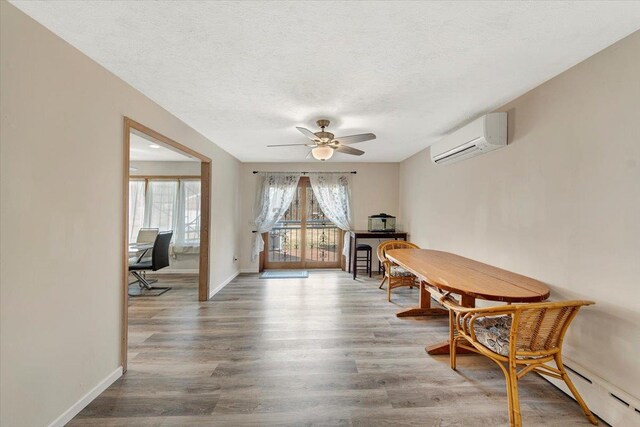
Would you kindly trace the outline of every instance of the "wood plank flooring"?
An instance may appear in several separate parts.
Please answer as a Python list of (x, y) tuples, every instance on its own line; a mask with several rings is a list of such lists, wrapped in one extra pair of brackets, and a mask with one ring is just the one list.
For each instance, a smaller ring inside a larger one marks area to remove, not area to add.
[[(422, 319), (396, 318), (394, 312), (417, 304), (418, 289), (394, 289), (392, 303), (386, 303), (385, 291), (378, 289), (379, 279), (358, 278), (355, 282), (343, 271), (312, 271), (308, 279), (260, 279), (255, 275), (240, 275), (209, 302), (197, 303), (197, 278), (192, 276), (161, 276), (161, 283), (175, 288), (162, 296), (130, 299), (129, 371), (88, 406), (70, 422), (71, 426), (404, 426), (508, 426), (505, 380), (498, 367), (480, 355), (460, 356), (457, 373), (449, 368), (448, 356), (428, 356), (424, 350), (425, 345), (447, 337), (447, 317)], [(549, 426), (590, 425), (575, 402), (538, 376), (529, 374), (519, 385), (524, 426)]]

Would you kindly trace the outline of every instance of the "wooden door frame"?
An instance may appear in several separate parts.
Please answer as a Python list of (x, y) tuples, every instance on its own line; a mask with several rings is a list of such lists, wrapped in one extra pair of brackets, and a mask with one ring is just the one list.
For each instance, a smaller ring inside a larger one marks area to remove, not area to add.
[(201, 211), (199, 268), (198, 297), (199, 301), (207, 301), (209, 297), (210, 260), (210, 215), (211, 193), (211, 159), (125, 116), (123, 130), (123, 212), (122, 219), (123, 223), (122, 244), (122, 285), (123, 293), (122, 316), (122, 337), (121, 360), (124, 373), (127, 369), (128, 335), (128, 280), (129, 276), (128, 265), (128, 242), (129, 181), (132, 177), (129, 170), (130, 160), (130, 135), (133, 130), (142, 133), (191, 157), (197, 158), (201, 163)]
[(309, 177), (303, 176), (299, 178), (298, 187), (302, 189), (301, 205), (300, 236), (300, 245), (301, 249), (299, 262), (268, 262), (267, 256), (269, 241), (269, 232), (262, 234), (265, 245), (265, 249), (260, 254), (259, 267), (259, 271), (263, 271), (267, 267), (277, 269), (295, 268), (303, 269), (342, 268), (342, 261), (343, 233), (341, 229), (339, 233), (337, 252), (338, 258), (334, 266), (322, 265), (327, 264), (319, 261), (306, 261), (307, 219), (307, 195), (309, 191), (313, 191), (311, 186)]

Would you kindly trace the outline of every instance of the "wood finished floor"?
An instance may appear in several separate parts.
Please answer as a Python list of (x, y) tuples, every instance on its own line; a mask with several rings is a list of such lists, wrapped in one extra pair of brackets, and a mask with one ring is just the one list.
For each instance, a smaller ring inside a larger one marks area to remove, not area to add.
[[(255, 275), (240, 275), (209, 302), (198, 303), (196, 278), (187, 276), (162, 276), (161, 284), (170, 282), (174, 289), (162, 296), (131, 299), (129, 311), (130, 327), (129, 371), (70, 421), (69, 426), (483, 426), (508, 426), (506, 391), (503, 375), (493, 363), (478, 355), (460, 356), (457, 373), (449, 368), (448, 356), (428, 356), (424, 350), (425, 344), (447, 338), (447, 318), (414, 319), (394, 317), (395, 312), (417, 303), (417, 289), (395, 289), (393, 303), (386, 303), (385, 291), (378, 290), (378, 278), (352, 280), (347, 273), (336, 271), (311, 271), (309, 279), (260, 279)], [(519, 384), (524, 426), (557, 426), (590, 425), (575, 402), (537, 375), (529, 375)]]

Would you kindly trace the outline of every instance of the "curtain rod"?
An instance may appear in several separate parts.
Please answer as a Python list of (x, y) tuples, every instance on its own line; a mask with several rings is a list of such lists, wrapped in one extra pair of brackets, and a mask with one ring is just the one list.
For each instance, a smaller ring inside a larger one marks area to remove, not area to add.
[(292, 174), (297, 173), (304, 175), (306, 175), (312, 173), (319, 173), (340, 174), (357, 174), (357, 171), (350, 171), (346, 172), (334, 171), (329, 172), (321, 171), (307, 172), (309, 171), (295, 172), (297, 171), (285, 172), (281, 172), (261, 171), (253, 171), (253, 174), (264, 173), (288, 173)]

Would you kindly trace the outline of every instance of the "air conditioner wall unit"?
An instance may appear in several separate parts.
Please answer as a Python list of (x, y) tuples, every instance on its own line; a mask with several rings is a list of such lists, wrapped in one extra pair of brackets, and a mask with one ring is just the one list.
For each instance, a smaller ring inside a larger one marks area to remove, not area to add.
[(432, 161), (437, 164), (444, 164), (451, 163), (470, 158), (503, 147), (507, 145), (507, 112), (488, 113), (487, 114), (460, 128), (435, 143), (430, 147), (431, 157)]

